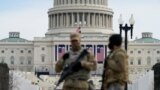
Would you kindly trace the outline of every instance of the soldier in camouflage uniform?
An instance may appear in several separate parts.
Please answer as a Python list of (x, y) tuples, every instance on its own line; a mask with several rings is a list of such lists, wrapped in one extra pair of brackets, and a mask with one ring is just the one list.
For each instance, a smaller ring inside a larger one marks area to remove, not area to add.
[[(87, 82), (90, 77), (90, 71), (92, 71), (96, 70), (97, 66), (96, 60), (95, 59), (93, 55), (93, 54), (90, 53), (92, 52), (88, 52), (88, 53), (85, 57), (84, 55), (83, 61), (82, 59), (80, 63), (82, 68), (82, 69), (77, 72), (74, 73), (66, 78), (63, 85), (63, 90), (88, 90), (89, 87), (88, 82)], [(72, 46), (71, 51), (67, 52), (69, 53), (69, 58), (65, 59), (67, 60), (63, 60), (63, 58), (62, 58), (56, 63), (55, 70), (57, 73), (60, 73), (66, 65), (69, 65), (77, 59), (80, 54), (84, 49), (81, 48), (80, 37), (81, 36), (77, 33), (74, 33), (70, 35), (70, 41)]]
[(125, 90), (125, 85), (127, 81), (128, 83), (128, 56), (126, 52), (126, 51), (121, 48), (122, 41), (122, 37), (118, 34), (114, 34), (116, 35), (112, 35), (109, 39), (109, 46), (108, 44), (110, 51), (111, 49), (111, 53), (108, 57), (107, 64), (105, 70), (106, 70), (105, 77), (105, 81), (104, 85), (105, 89), (103, 90)]

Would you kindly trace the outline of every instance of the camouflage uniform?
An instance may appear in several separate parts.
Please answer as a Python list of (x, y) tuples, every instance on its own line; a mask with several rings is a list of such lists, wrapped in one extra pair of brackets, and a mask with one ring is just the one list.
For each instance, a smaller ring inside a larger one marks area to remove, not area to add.
[[(81, 64), (83, 68), (77, 72), (74, 73), (66, 78), (63, 85), (63, 90), (88, 90), (88, 88), (89, 86), (87, 81), (90, 77), (90, 71), (92, 70), (96, 70), (97, 66), (96, 61), (93, 55), (92, 53), (91, 55), (90, 51), (87, 55), (82, 58), (83, 60), (82, 59)], [(56, 64), (55, 69), (55, 70), (57, 73), (62, 71), (66, 65), (70, 65), (72, 62), (76, 62), (75, 61), (80, 54), (83, 50), (83, 49), (78, 50), (80, 51), (75, 52), (71, 51), (67, 53), (69, 53), (69, 58), (68, 58), (65, 60), (64, 61), (62, 57)], [(91, 65), (88, 65), (88, 63), (90, 64), (94, 64), (90, 66)]]
[(114, 50), (109, 56), (108, 60), (107, 61), (105, 79), (105, 90), (124, 90), (125, 84), (128, 80), (128, 56), (126, 52), (127, 51), (123, 51), (125, 50), (119, 48), (119, 49)]

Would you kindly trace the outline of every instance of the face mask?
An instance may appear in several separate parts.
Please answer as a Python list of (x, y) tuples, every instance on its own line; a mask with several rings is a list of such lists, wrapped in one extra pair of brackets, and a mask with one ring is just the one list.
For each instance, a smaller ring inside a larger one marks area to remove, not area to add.
[(109, 42), (108, 47), (111, 51), (113, 49), (113, 45), (110, 43)]

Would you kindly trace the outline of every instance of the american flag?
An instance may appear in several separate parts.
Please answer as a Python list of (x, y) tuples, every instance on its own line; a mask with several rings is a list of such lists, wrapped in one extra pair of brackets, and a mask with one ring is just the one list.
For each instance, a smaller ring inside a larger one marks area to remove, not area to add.
[(104, 46), (100, 45), (98, 46), (97, 47), (97, 59), (98, 63), (103, 63), (104, 57)]
[(61, 58), (65, 52), (65, 45), (59, 45), (58, 50), (58, 58)]
[(81, 27), (78, 27), (76, 31), (77, 33), (81, 33)]

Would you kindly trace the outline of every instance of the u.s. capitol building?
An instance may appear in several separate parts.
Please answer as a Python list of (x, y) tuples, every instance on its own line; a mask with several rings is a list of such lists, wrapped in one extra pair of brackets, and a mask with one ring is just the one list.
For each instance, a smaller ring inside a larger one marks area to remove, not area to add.
[[(54, 69), (54, 65), (59, 58), (66, 52), (70, 49), (70, 42), (69, 37), (70, 33), (76, 32), (79, 28), (81, 31), (82, 48), (89, 48), (96, 58), (98, 63), (99, 63), (97, 71), (92, 73), (97, 74), (102, 74), (102, 67), (103, 61), (109, 51), (107, 47), (108, 43), (108, 39), (110, 35), (114, 33), (113, 28), (113, 10), (108, 7), (108, 0), (54, 0), (54, 7), (49, 9), (48, 14), (49, 21), (48, 30), (45, 34), (45, 37), (36, 37), (31, 41), (21, 38), (19, 32), (10, 32), (8, 38), (2, 39), (0, 41), (0, 62), (7, 63), (10, 69), (25, 71), (48, 72), (51, 74), (55, 74)], [(128, 50), (129, 58), (129, 63), (130, 67), (129, 71), (131, 76), (139, 74), (140, 72), (144, 72), (150, 69), (155, 63), (160, 62), (160, 40), (152, 38), (152, 33), (146, 32), (142, 34), (142, 38), (129, 42)]]

